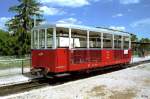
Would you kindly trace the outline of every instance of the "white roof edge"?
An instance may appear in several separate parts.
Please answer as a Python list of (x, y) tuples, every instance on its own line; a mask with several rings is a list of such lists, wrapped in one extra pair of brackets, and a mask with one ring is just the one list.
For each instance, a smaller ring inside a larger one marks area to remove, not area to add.
[(45, 25), (40, 25), (33, 28), (33, 30), (42, 29), (49, 28), (58, 27), (71, 28), (76, 29), (87, 30), (95, 32), (101, 32), (110, 34), (121, 35), (126, 36), (130, 36), (130, 34), (125, 32), (119, 31), (115, 31), (107, 29), (102, 28), (98, 28), (94, 27), (81, 25), (67, 24), (43, 24)]

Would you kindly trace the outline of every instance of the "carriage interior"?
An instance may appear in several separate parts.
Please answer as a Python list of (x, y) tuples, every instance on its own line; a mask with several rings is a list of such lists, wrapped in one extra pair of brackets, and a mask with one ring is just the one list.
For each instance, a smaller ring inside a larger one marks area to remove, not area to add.
[[(34, 30), (34, 32), (32, 34), (32, 49), (50, 49), (55, 47), (54, 45), (55, 43), (54, 39), (56, 39), (56, 44), (56, 48), (65, 48), (70, 47), (71, 49), (78, 48), (92, 48), (115, 49), (128, 49), (130, 48), (129, 44), (130, 40), (130, 36), (124, 36), (120, 34), (106, 33), (97, 32), (93, 31), (89, 31), (89, 35), (87, 35), (87, 30), (71, 29), (71, 37), (69, 40), (69, 28), (59, 27), (57, 27), (56, 30), (56, 36), (54, 37), (55, 34), (53, 33), (54, 29), (52, 28), (40, 29)], [(70, 46), (69, 44), (70, 42)]]

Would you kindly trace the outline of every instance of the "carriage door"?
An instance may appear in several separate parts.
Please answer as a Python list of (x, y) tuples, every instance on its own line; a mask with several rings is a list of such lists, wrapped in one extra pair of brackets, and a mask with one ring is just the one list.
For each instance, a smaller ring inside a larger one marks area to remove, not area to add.
[(64, 28), (60, 28), (60, 27), (56, 29), (57, 31), (56, 30), (57, 36), (57, 51), (56, 49), (57, 53), (57, 62), (56, 71), (59, 72), (63, 72), (67, 71), (68, 61), (68, 55), (69, 41), (69, 32), (68, 34), (69, 30), (70, 29)]
[(69, 49), (65, 48), (59, 48), (56, 50), (57, 52), (56, 51), (57, 55), (57, 64), (55, 70), (57, 72), (63, 72), (67, 71), (67, 64), (68, 66), (67, 60), (68, 56), (67, 58), (68, 55), (67, 50)]

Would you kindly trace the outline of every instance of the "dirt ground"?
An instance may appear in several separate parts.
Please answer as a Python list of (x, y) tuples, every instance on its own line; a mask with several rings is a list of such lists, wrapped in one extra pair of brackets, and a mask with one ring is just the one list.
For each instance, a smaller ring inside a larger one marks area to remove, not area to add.
[(32, 90), (28, 92), (25, 92), (20, 94), (12, 95), (4, 97), (0, 97), (0, 98), (15, 99), (150, 99), (150, 63), (146, 63), (148, 64), (139, 65), (135, 67), (125, 69), (118, 71), (97, 76), (71, 82), (56, 86), (49, 86), (44, 88)]

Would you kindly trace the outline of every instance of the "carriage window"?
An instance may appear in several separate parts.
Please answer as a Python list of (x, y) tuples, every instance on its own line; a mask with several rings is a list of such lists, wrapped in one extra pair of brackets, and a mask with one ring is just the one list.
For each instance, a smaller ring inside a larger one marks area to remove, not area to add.
[(67, 28), (57, 28), (56, 31), (57, 41), (56, 44), (57, 42), (57, 47), (69, 47), (69, 29)]
[(48, 28), (47, 31), (47, 48), (52, 48), (53, 44), (53, 29), (52, 28)]
[(123, 37), (124, 45), (124, 49), (128, 49), (129, 47), (129, 37)]
[(41, 49), (45, 48), (45, 29), (41, 29), (39, 32), (39, 48)]
[(71, 36), (72, 40), (71, 43), (72, 41), (71, 46), (74, 48), (87, 48), (87, 31), (75, 29), (72, 29), (72, 33)]
[(121, 49), (121, 36), (117, 35), (115, 35), (114, 38), (114, 47), (118, 49)]
[(104, 32), (103, 37), (103, 48), (112, 48), (112, 34), (105, 34)]
[(89, 44), (90, 48), (100, 48), (101, 46), (101, 34), (99, 33), (94, 32), (90, 32), (89, 35)]
[(34, 30), (32, 34), (32, 48), (34, 49), (38, 48), (38, 30)]

